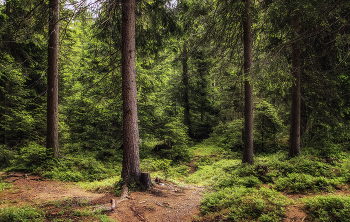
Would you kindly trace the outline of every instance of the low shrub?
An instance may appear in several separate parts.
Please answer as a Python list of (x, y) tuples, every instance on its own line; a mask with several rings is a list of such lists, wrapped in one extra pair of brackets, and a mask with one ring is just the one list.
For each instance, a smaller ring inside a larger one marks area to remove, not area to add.
[(52, 155), (47, 151), (46, 147), (45, 147), (33, 142), (34, 143), (31, 143), (27, 146), (21, 148), (19, 152), (11, 162), (11, 167), (7, 170), (12, 171), (31, 171), (43, 164)]
[(11, 184), (6, 182), (4, 182), (0, 180), (0, 192), (6, 189), (7, 188), (11, 187)]
[(282, 178), (282, 177), (278, 178), (275, 185), (276, 189), (282, 191), (282, 190), (287, 191), (291, 193), (298, 193), (308, 191), (330, 190), (341, 183), (338, 180), (334, 179), (329, 179), (325, 177), (321, 176), (320, 177), (316, 177), (306, 174), (292, 173), (287, 175), (287, 176)]
[(170, 159), (173, 161), (178, 163), (183, 162), (188, 162), (190, 161), (192, 156), (190, 151), (186, 146), (182, 146), (176, 145), (172, 147), (170, 148), (172, 149), (162, 149), (157, 152), (156, 151), (156, 156), (163, 159)]
[(290, 203), (286, 197), (276, 191), (265, 188), (258, 190), (254, 188), (237, 187), (233, 188), (226, 188), (212, 193), (206, 194), (202, 202), (201, 211), (204, 214), (208, 214), (218, 212), (226, 212), (229, 208), (228, 217), (234, 221), (245, 221), (249, 220), (268, 221), (279, 221), (285, 216), (284, 209)]
[(188, 176), (184, 181), (188, 183), (199, 184), (208, 186), (212, 186), (217, 183), (217, 181), (221, 178), (229, 177), (231, 175), (224, 169), (229, 168), (240, 164), (240, 160), (230, 160), (224, 159), (216, 162), (211, 165), (207, 165), (199, 166), (197, 171), (194, 173)]
[(322, 222), (335, 221), (344, 221), (342, 222), (350, 221), (349, 214), (350, 216), (350, 197), (346, 196), (340, 196), (331, 195), (327, 196), (319, 196), (308, 198), (303, 199), (308, 214), (313, 220)]
[(75, 181), (73, 182), (82, 181), (89, 181), (100, 180), (105, 179), (112, 176), (116, 176), (117, 172), (113, 169), (107, 168), (103, 165), (101, 161), (97, 161), (97, 160), (91, 157), (77, 156), (79, 157), (68, 157), (65, 159), (54, 159), (49, 161), (44, 165), (40, 167), (35, 170), (38, 174), (42, 171), (43, 178), (62, 180), (60, 181)]
[(26, 206), (27, 207), (20, 208), (12, 207), (4, 208), (0, 210), (0, 222), (23, 221), (41, 221), (45, 218), (43, 218), (43, 213), (39, 210), (37, 208)]
[(9, 148), (2, 144), (0, 144), (0, 169), (3, 168), (9, 167), (11, 164), (11, 163), (15, 157), (15, 153), (14, 151), (9, 149)]

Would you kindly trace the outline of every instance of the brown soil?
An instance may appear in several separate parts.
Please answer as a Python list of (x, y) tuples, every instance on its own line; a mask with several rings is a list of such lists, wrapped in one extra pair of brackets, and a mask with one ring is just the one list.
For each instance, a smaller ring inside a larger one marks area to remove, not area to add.
[[(15, 174), (17, 176), (9, 177), (4, 181), (12, 182), (13, 186), (0, 192), (0, 209), (5, 207), (30, 205), (44, 210), (47, 221), (52, 221), (54, 218), (63, 220), (82, 221), (99, 221), (91, 216), (74, 216), (77, 210), (87, 209), (91, 210), (110, 207), (112, 198), (118, 201), (120, 198), (110, 193), (97, 193), (83, 190), (78, 186), (73, 183), (44, 180), (36, 176)], [(112, 219), (123, 222), (146, 221), (153, 222), (168, 222), (193, 221), (194, 217), (199, 214), (199, 207), (202, 196), (203, 188), (193, 186), (187, 187), (182, 187), (167, 181), (162, 181), (151, 189), (143, 192), (129, 192), (129, 197), (117, 204), (114, 212), (109, 211), (105, 213)]]
[(141, 221), (157, 221), (161, 222), (180, 221), (192, 221), (195, 215), (198, 215), (203, 188), (195, 187), (180, 187), (174, 184), (163, 182), (165, 183), (155, 184), (152, 190), (145, 192), (134, 192), (130, 194), (130, 199), (122, 202), (116, 207), (116, 212), (109, 215), (114, 219), (121, 221), (128, 221), (132, 222)]
[[(103, 209), (111, 207), (111, 199), (118, 201), (120, 198), (108, 192), (100, 193), (84, 190), (78, 186), (71, 182), (65, 182), (45, 180), (37, 176), (18, 174), (6, 177), (5, 181), (12, 183), (12, 187), (0, 192), (0, 209), (13, 206), (20, 207), (25, 205), (34, 206), (44, 211), (47, 222), (57, 218), (61, 221), (100, 221), (92, 216), (87, 216), (77, 215), (76, 211), (85, 210), (92, 212), (97, 209)], [(170, 182), (162, 180), (151, 189), (143, 192), (135, 191), (130, 191), (127, 198), (117, 204), (114, 211), (103, 212), (110, 218), (120, 222), (136, 222), (140, 221), (159, 222), (214, 221), (228, 221), (222, 214), (213, 215), (209, 218), (204, 217), (200, 217), (199, 208), (204, 188), (193, 186), (182, 187)], [(294, 204), (289, 206), (286, 210), (286, 218), (282, 221), (291, 222), (305, 222), (309, 221), (303, 206), (301, 199), (305, 197), (310, 197), (318, 195), (325, 195), (328, 193), (311, 193), (309, 194), (283, 194), (287, 197), (294, 200)], [(349, 185), (338, 188), (333, 194), (338, 195), (350, 195)], [(7, 176), (0, 172), (0, 178)]]
[(306, 218), (307, 214), (303, 211), (302, 212), (301, 206), (296, 205), (291, 205), (286, 213), (286, 218), (283, 220), (286, 222), (307, 222)]
[(332, 192), (333, 193), (324, 192), (316, 193), (296, 194), (283, 194), (287, 197), (294, 200), (295, 204), (288, 207), (287, 211), (286, 212), (286, 218), (283, 220), (286, 222), (306, 222), (310, 221), (308, 216), (304, 209), (304, 208), (303, 204), (301, 200), (306, 197), (314, 197), (320, 195), (328, 195), (332, 194), (342, 196), (348, 196), (350, 195), (349, 186), (345, 185), (343, 186), (339, 186), (336, 191)]

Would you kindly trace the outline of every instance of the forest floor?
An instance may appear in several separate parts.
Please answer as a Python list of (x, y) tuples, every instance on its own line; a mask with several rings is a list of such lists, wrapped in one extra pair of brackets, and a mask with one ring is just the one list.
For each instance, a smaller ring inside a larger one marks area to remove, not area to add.
[[(7, 175), (6, 181), (12, 182), (12, 186), (0, 192), (0, 209), (8, 207), (23, 207), (27, 206), (35, 207), (45, 213), (44, 221), (102, 221), (95, 217), (93, 211), (97, 209), (110, 208), (112, 199), (118, 201), (119, 197), (108, 192), (102, 193), (84, 190), (72, 182), (65, 182), (45, 180), (37, 176), (27, 175), (17, 173), (12, 176)], [(113, 221), (133, 222), (140, 221), (157, 221), (161, 222), (182, 221), (193, 221), (195, 217), (199, 214), (199, 208), (204, 188), (192, 186), (183, 187), (167, 181), (162, 181), (158, 184), (155, 184), (153, 188), (149, 190), (141, 192), (138, 191), (130, 192), (128, 197), (123, 201), (117, 204), (114, 212), (109, 211), (103, 212)]]
[[(191, 185), (183, 186), (167, 181), (162, 181), (154, 185), (152, 189), (145, 191), (130, 191), (126, 199), (117, 204), (114, 211), (106, 211), (100, 210), (110, 207), (112, 198), (117, 201), (120, 198), (108, 191), (102, 192), (90, 191), (83, 189), (75, 183), (47, 180), (37, 176), (17, 173), (6, 175), (0, 172), (0, 177), (5, 178), (4, 181), (10, 182), (11, 186), (0, 192), (0, 209), (11, 207), (21, 208), (24, 207), (34, 207), (43, 213), (43, 221), (108, 221), (131, 222), (146, 221), (153, 222), (176, 222), (199, 221), (203, 222), (216, 221), (227, 221), (227, 217), (219, 216), (212, 218), (201, 217), (199, 208), (203, 192), (205, 188)], [(301, 200), (305, 197), (309, 197), (317, 195), (328, 195), (323, 193), (313, 194), (287, 194), (286, 192), (285, 196), (294, 200), (294, 204), (287, 207), (286, 216), (282, 221), (293, 222), (305, 222), (309, 221)], [(350, 190), (347, 185), (342, 189), (337, 190), (333, 194), (344, 196), (350, 196)]]

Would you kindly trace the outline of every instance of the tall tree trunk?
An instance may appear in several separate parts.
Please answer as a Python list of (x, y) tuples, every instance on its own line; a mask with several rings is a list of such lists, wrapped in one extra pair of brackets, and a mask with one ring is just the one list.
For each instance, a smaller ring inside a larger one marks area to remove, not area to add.
[(250, 0), (244, 0), (246, 5), (245, 16), (245, 20), (243, 21), (244, 39), (244, 70), (245, 80), (244, 84), (245, 94), (245, 106), (244, 113), (245, 119), (244, 138), (243, 163), (254, 164), (253, 154), (254, 156), (253, 145), (253, 111), (254, 107), (253, 102), (253, 88), (251, 82), (251, 71), (253, 66), (252, 59), (252, 42), (251, 19), (251, 5)]
[[(291, 116), (290, 137), (289, 156), (292, 157), (296, 156), (301, 155), (300, 144), (300, 134), (301, 112), (301, 78), (300, 55), (300, 40), (295, 40), (292, 45), (292, 73), (294, 80), (292, 87), (292, 99)], [(293, 18), (293, 24), (292, 24), (296, 39), (299, 37), (300, 29), (299, 16), (295, 15)]]
[[(4, 94), (3, 100), (4, 98), (4, 106), (3, 131), (4, 132), (3, 137), (3, 142), (6, 146), (7, 140), (7, 129), (6, 131), (7, 125), (8, 106), (8, 101), (7, 99), (9, 91), (9, 81), (7, 76), (4, 80), (5, 82), (5, 86), (3, 96)], [(11, 29), (12, 28), (8, 27), (7, 34), (5, 34), (5, 48), (9, 53), (11, 56)], [(7, 1), (6, 2), (6, 15), (9, 17), (7, 18), (11, 18), (11, 2)]]
[(185, 40), (183, 47), (182, 63), (183, 69), (183, 75), (182, 79), (184, 87), (183, 95), (184, 105), (184, 123), (188, 128), (188, 132), (190, 136), (191, 134), (191, 130), (190, 113), (189, 94), (189, 84), (188, 65), (188, 56), (187, 43)]
[(122, 3), (122, 80), (123, 102), (123, 162), (122, 177), (125, 182), (135, 182), (139, 181), (141, 176), (139, 154), (139, 134), (138, 127), (137, 104), (136, 72), (135, 24), (135, 0), (123, 0)]
[(59, 156), (58, 131), (58, 63), (59, 41), (59, 0), (50, 0), (49, 3), (50, 12), (49, 29), (49, 34), (48, 57), (48, 70), (47, 103), (47, 148), (53, 152), (54, 159)]

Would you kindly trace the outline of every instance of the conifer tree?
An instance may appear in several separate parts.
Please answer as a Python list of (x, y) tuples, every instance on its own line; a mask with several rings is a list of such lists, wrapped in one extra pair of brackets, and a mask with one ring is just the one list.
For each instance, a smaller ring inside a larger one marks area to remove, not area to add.
[(123, 160), (122, 177), (125, 182), (133, 181), (135, 182), (139, 181), (141, 176), (139, 154), (139, 134), (138, 127), (137, 104), (136, 72), (136, 58), (135, 35), (135, 0), (123, 0), (122, 3), (122, 79), (123, 101)]
[(245, 14), (243, 24), (244, 34), (243, 32), (244, 50), (244, 71), (245, 79), (244, 83), (245, 99), (245, 106), (244, 113), (245, 121), (244, 136), (244, 140), (243, 161), (241, 162), (252, 164), (254, 163), (253, 156), (253, 111), (254, 107), (253, 102), (253, 89), (251, 81), (251, 72), (253, 67), (252, 44), (251, 16), (251, 4), (250, 0), (245, 0)]
[(53, 157), (57, 159), (59, 155), (58, 132), (58, 69), (59, 35), (59, 0), (50, 0), (49, 3), (50, 14), (49, 17), (49, 33), (48, 56), (48, 64), (47, 97), (47, 148), (53, 152)]

